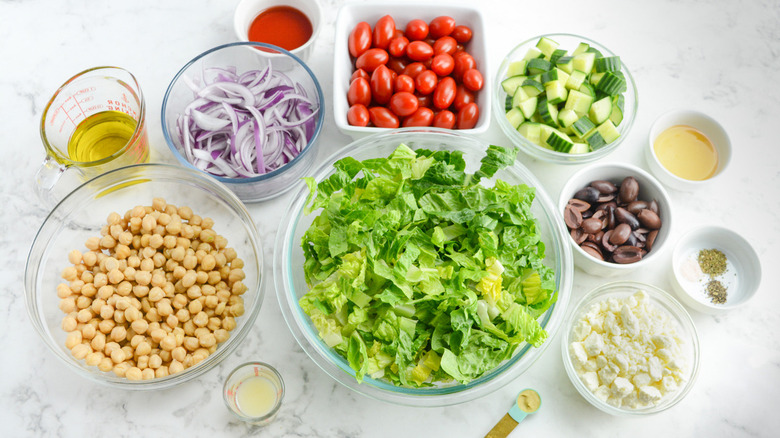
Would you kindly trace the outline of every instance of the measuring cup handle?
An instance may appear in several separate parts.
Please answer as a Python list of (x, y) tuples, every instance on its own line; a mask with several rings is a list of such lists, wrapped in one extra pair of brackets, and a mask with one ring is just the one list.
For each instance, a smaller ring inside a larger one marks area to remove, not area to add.
[(36, 173), (35, 178), (35, 188), (37, 196), (46, 206), (53, 207), (56, 203), (56, 198), (53, 192), (54, 187), (64, 173), (68, 168), (62, 165), (48, 154)]

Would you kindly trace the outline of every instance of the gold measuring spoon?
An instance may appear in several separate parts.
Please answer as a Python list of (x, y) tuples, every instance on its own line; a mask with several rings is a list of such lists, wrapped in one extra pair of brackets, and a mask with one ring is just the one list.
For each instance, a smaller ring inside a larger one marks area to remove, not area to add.
[(541, 405), (541, 398), (537, 391), (530, 389), (525, 389), (519, 393), (515, 403), (510, 409), (485, 436), (485, 438), (506, 438), (511, 432), (527, 415), (538, 411)]

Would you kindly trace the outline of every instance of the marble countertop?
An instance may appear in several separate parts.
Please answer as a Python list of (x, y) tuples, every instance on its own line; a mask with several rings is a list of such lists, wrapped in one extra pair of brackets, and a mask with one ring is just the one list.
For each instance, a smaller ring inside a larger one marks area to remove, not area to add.
[[(553, 344), (527, 372), (495, 393), (457, 406), (421, 409), (390, 405), (361, 396), (335, 382), (306, 356), (286, 327), (269, 280), (266, 298), (254, 328), (238, 350), (221, 364), (195, 380), (167, 390), (155, 392), (126, 392), (92, 383), (64, 368), (34, 332), (25, 309), (23, 275), (29, 247), (48, 210), (35, 199), (32, 179), (44, 156), (37, 128), (44, 106), (55, 89), (74, 73), (96, 65), (119, 65), (136, 74), (147, 100), (149, 135), (154, 161), (174, 162), (161, 133), (159, 113), (166, 86), (181, 66), (203, 50), (234, 40), (232, 14), (236, 1), (200, 0), (110, 2), (21, 0), (0, 0), (0, 129), (0, 245), (6, 254), (0, 273), (0, 407), (0, 436), (287, 436), (314, 437), (483, 436), (508, 409), (520, 388), (535, 387), (543, 397), (543, 408), (518, 427), (511, 436), (709, 436), (770, 437), (780, 431), (780, 336), (780, 296), (777, 292), (780, 281), (780, 146), (773, 136), (780, 118), (780, 91), (775, 80), (780, 67), (780, 4), (775, 0), (752, 1), (696, 0), (646, 2), (605, 1), (592, 3), (564, 0), (557, 3), (501, 1), (482, 2), (488, 33), (491, 77), (505, 54), (518, 42), (542, 33), (565, 32), (589, 36), (621, 55), (637, 81), (640, 105), (635, 125), (622, 146), (603, 161), (624, 161), (647, 168), (641, 151), (653, 120), (668, 109), (683, 108), (702, 110), (724, 124), (736, 149), (727, 174), (698, 193), (670, 192), (677, 226), (672, 237), (703, 224), (719, 224), (735, 230), (752, 243), (762, 260), (764, 276), (759, 292), (750, 303), (725, 315), (713, 316), (691, 311), (701, 342), (701, 370), (693, 389), (678, 406), (648, 418), (613, 418), (589, 405), (570, 384), (561, 362), (560, 332), (548, 341)], [(222, 403), (221, 386), (229, 371), (240, 362), (260, 359), (276, 365), (285, 377), (288, 392), (277, 420), (265, 429), (255, 429), (233, 418)], [(309, 64), (323, 84), (326, 101), (331, 99), (334, 24), (340, 0), (322, 0), (326, 21)], [(249, 206), (263, 240), (266, 254), (270, 254), (286, 197)], [(556, 166), (521, 157), (554, 200), (567, 177), (581, 166)], [(668, 260), (625, 277), (670, 289)], [(333, 114), (327, 112), (320, 156), (327, 155), (351, 141), (334, 127)], [(607, 280), (575, 270), (573, 301)], [(483, 139), (498, 144), (509, 142), (493, 122)]]

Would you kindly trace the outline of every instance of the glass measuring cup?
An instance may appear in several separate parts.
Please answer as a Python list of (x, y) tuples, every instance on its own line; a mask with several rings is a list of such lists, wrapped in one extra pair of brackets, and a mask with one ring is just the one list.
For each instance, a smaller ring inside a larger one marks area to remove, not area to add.
[(145, 118), (145, 101), (139, 85), (132, 73), (118, 67), (102, 66), (92, 68), (77, 74), (64, 83), (55, 93), (46, 106), (41, 119), (40, 132), (46, 156), (35, 177), (37, 194), (44, 203), (52, 206), (77, 185), (112, 169), (149, 161), (149, 149)]
[(276, 369), (268, 364), (261, 362), (250, 362), (240, 365), (231, 372), (224, 385), (223, 392), (224, 401), (232, 413), (240, 419), (250, 424), (264, 426), (270, 423), (276, 417), (282, 402), (285, 390), (282, 378)]

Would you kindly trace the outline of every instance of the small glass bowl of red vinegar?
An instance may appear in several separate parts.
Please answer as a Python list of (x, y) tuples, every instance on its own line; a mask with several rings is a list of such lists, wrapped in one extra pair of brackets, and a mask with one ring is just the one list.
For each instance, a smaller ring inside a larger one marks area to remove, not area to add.
[(239, 40), (261, 42), (277, 46), (287, 50), (302, 60), (306, 62), (313, 49), (322, 21), (322, 10), (318, 0), (241, 0), (236, 8), (234, 15), (234, 29)]

